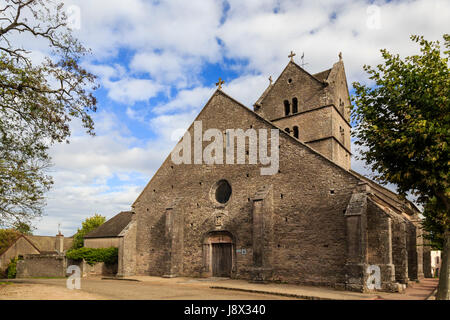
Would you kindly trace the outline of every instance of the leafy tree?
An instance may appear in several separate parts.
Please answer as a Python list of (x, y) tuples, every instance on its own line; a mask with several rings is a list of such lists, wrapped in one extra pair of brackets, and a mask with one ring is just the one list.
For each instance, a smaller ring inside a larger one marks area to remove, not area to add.
[(16, 239), (22, 234), (29, 235), (33, 234), (32, 233), (33, 228), (29, 225), (25, 223), (21, 222), (16, 222), (13, 228), (7, 229), (0, 229), (0, 255), (12, 244), (13, 244)]
[(32, 235), (32, 233), (35, 228), (25, 222), (17, 221), (13, 224), (14, 231), (15, 230), (25, 235)]
[(354, 82), (355, 94), (353, 98), (352, 117), (356, 125), (353, 135), (357, 138), (356, 145), (364, 146), (361, 157), (375, 172), (377, 180), (383, 183), (392, 183), (396, 185), (400, 194), (404, 196), (409, 192), (417, 196), (419, 202), (425, 206), (423, 225), (434, 245), (443, 249), (442, 271), (439, 284), (438, 299), (449, 299), (449, 267), (450, 189), (449, 181), (450, 163), (449, 151), (450, 139), (450, 74), (449, 70), (450, 34), (443, 35), (445, 48), (442, 53), (439, 41), (428, 41), (420, 36), (411, 36), (411, 40), (420, 45), (420, 54), (407, 57), (402, 60), (398, 54), (391, 54), (385, 49), (381, 51), (384, 62), (375, 68), (364, 66), (364, 70), (369, 74), (375, 85), (371, 87)]
[(21, 235), (17, 230), (11, 229), (0, 229), (0, 255)]
[[(92, 93), (96, 89), (95, 76), (80, 66), (80, 61), (89, 51), (74, 38), (68, 24), (62, 1), (56, 0), (5, 0), (0, 3), (0, 225), (10, 225), (12, 221), (29, 220), (42, 214), (42, 209), (45, 204), (44, 194), (52, 185), (52, 178), (46, 174), (51, 164), (47, 149), (54, 143), (67, 142), (71, 132), (68, 123), (74, 119), (79, 118), (87, 132), (93, 136), (93, 121), (89, 112), (96, 112), (96, 100)], [(20, 43), (26, 43), (30, 37), (47, 43), (51, 53), (39, 63)]]
[(106, 221), (106, 217), (96, 214), (93, 216), (88, 218), (87, 217), (83, 223), (82, 221), (82, 228), (78, 230), (74, 237), (72, 248), (75, 249), (80, 248), (84, 246), (84, 236), (91, 231), (95, 229), (101, 225)]

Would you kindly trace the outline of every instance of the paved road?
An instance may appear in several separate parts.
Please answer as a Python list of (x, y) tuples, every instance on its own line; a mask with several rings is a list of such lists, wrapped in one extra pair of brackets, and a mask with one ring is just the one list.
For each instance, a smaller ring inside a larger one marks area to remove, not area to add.
[[(154, 282), (141, 282), (118, 280), (82, 279), (81, 286), (81, 290), (93, 294), (102, 296), (108, 299), (135, 300), (149, 299), (152, 300), (180, 300), (184, 299), (189, 300), (282, 300), (290, 299), (290, 298), (278, 296), (234, 291), (217, 289), (212, 289), (200, 283), (178, 283), (169, 285), (166, 283), (156, 281)], [(13, 282), (45, 284), (62, 287), (66, 287), (66, 279), (20, 279)]]

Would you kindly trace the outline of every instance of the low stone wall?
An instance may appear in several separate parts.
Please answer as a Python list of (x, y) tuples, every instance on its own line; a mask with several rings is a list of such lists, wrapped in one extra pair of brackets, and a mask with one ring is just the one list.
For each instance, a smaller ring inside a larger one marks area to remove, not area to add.
[(24, 255), (23, 260), (19, 260), (17, 263), (17, 278), (44, 277), (65, 277), (70, 275), (66, 273), (68, 266), (75, 265), (79, 267), (82, 277), (99, 276), (105, 275), (114, 276), (117, 272), (117, 264), (111, 265), (101, 262), (91, 266), (84, 261), (79, 261), (68, 259), (62, 255), (52, 255), (31, 254), (27, 255)]
[(52, 255), (32, 254), (24, 255), (24, 259), (17, 262), (17, 278), (40, 277), (63, 277), (67, 275), (65, 273), (66, 269), (66, 260), (64, 256), (60, 255)]
[(105, 275), (112, 276), (116, 275), (117, 271), (117, 264), (109, 265), (111, 264), (106, 264), (102, 262), (97, 263), (94, 265), (90, 265), (83, 260), (83, 261), (67, 259), (67, 268), (71, 265), (75, 265), (79, 267), (80, 269), (81, 274), (83, 278), (85, 277), (100, 276)]

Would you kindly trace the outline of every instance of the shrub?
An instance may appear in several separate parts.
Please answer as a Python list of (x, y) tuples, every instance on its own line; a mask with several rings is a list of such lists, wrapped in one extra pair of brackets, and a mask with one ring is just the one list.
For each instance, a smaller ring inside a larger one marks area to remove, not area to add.
[(16, 269), (18, 258), (11, 258), (7, 268), (6, 271), (6, 275), (8, 279), (16, 278), (17, 269)]
[(114, 264), (118, 262), (118, 248), (113, 247), (107, 248), (92, 248), (80, 247), (82, 248), (67, 250), (66, 257), (73, 260), (85, 260), (88, 264), (93, 265), (99, 262), (103, 262), (107, 264)]

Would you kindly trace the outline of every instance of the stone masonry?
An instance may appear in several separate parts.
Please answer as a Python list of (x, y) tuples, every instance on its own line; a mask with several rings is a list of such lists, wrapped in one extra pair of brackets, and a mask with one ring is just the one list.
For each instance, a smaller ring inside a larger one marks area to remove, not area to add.
[[(340, 59), (331, 69), (312, 75), (291, 60), (275, 82), (269, 86), (251, 110), (227, 95), (219, 88), (211, 97), (195, 120), (202, 121), (203, 130), (214, 127), (224, 133), (226, 129), (279, 129), (279, 172), (273, 175), (260, 175), (261, 164), (248, 164), (248, 153), (245, 164), (174, 164), (169, 155), (133, 204), (135, 229), (127, 240), (128, 256), (120, 263), (119, 269), (126, 274), (149, 275), (171, 277), (182, 276), (205, 277), (226, 274), (232, 278), (329, 286), (348, 290), (369, 291), (368, 280), (372, 275), (370, 267), (374, 265), (380, 270), (381, 287), (377, 290), (400, 291), (408, 281), (422, 278), (422, 256), (417, 221), (419, 212), (414, 205), (401, 199), (395, 194), (351, 170), (350, 129), (348, 107), (350, 103), (343, 61)], [(218, 197), (220, 181), (226, 181), (230, 188), (225, 202)], [(194, 123), (187, 130), (194, 138)]]

